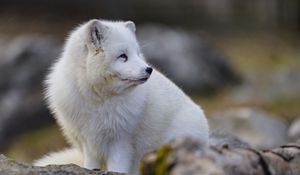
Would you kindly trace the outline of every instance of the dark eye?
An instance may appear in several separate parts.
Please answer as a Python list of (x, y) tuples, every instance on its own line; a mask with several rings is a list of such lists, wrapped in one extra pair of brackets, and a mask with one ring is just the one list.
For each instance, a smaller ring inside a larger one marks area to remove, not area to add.
[(125, 62), (129, 59), (128, 58), (126, 54), (122, 54), (117, 57), (121, 59)]

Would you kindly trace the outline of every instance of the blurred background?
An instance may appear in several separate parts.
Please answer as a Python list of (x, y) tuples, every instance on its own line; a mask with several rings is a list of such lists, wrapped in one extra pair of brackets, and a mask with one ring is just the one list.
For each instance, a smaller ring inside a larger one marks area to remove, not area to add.
[(271, 148), (292, 140), (300, 139), (300, 1), (296, 0), (185, 0), (154, 0), (150, 1), (144, 0), (119, 1), (115, 0), (106, 1), (102, 0), (0, 0), (0, 152), (18, 160), (29, 162), (51, 151), (56, 151), (68, 146), (53, 118), (47, 108), (43, 99), (43, 82), (51, 64), (59, 57), (63, 43), (69, 32), (79, 24), (93, 18), (99, 18), (117, 20), (133, 20), (137, 26), (137, 35), (144, 53), (149, 61), (186, 91), (205, 111), (209, 119), (211, 127), (221, 129), (242, 139), (256, 148)]

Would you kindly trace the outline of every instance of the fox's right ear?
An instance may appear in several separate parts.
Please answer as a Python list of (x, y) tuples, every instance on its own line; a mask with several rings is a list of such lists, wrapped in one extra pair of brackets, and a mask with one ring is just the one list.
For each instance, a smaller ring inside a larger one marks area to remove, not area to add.
[(104, 25), (101, 21), (94, 19), (95, 20), (91, 20), (88, 26), (88, 42), (95, 46), (93, 47), (100, 48), (102, 43), (103, 43), (105, 32), (107, 32), (108, 28), (108, 27)]

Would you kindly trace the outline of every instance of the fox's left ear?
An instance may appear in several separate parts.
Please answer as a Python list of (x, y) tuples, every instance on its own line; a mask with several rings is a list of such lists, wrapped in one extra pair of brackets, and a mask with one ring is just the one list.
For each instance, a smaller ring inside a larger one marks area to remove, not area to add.
[(125, 26), (129, 29), (134, 33), (135, 33), (136, 29), (136, 27), (134, 23), (135, 22), (130, 21), (126, 21), (125, 24)]
[(104, 25), (101, 21), (94, 19), (95, 20), (91, 20), (88, 25), (88, 42), (95, 46), (93, 47), (100, 48), (101, 46), (101, 45), (103, 42), (105, 34), (108, 30), (108, 27)]

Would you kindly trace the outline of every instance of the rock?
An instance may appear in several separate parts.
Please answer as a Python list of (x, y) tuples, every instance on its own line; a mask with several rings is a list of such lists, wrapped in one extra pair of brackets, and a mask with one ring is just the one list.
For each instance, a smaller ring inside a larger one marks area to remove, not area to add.
[(204, 175), (226, 175), (220, 166), (216, 165), (214, 161), (207, 157), (204, 158), (203, 152), (207, 149), (202, 144), (196, 141), (189, 138), (182, 138), (173, 141), (169, 144), (165, 145), (154, 152), (149, 154), (143, 159), (141, 167), (141, 175), (168, 175), (166, 174), (174, 175), (195, 175), (199, 174)]
[(60, 50), (60, 46), (57, 41), (49, 37), (21, 36), (23, 37), (18, 37), (10, 41), (6, 41), (6, 45), (2, 45), (0, 59), (0, 137), (0, 150), (9, 144), (15, 137), (24, 132), (45, 125), (54, 120), (50, 116), (50, 114), (43, 99), (43, 80), (45, 79), (45, 75), (50, 65), (58, 55)]
[[(213, 146), (207, 147), (196, 140), (189, 138), (179, 138), (146, 155), (141, 164), (141, 175), (199, 175), (256, 175), (296, 175), (300, 174), (300, 142), (290, 143), (274, 149), (261, 151), (249, 148), (232, 148), (228, 147), (218, 148)], [(64, 174), (77, 175), (122, 175), (122, 173), (107, 172), (99, 170), (100, 171), (94, 171), (85, 169), (73, 164), (59, 165), (50, 165), (43, 167), (34, 166), (18, 162), (7, 158), (3, 155), (0, 155), (0, 174), (21, 175), (59, 175)]]
[(300, 172), (300, 142), (288, 144), (276, 149), (261, 151), (249, 148), (227, 148), (229, 147), (218, 148), (213, 146), (209, 147), (205, 147), (195, 140), (188, 138), (184, 138), (182, 139), (178, 139), (145, 156), (142, 163), (141, 169), (142, 175), (199, 175), (197, 174), (206, 175), (282, 175), (298, 175)]
[(291, 69), (289, 66), (288, 68), (282, 69), (278, 71), (270, 73), (274, 75), (271, 75), (270, 78), (270, 85), (268, 91), (268, 96), (271, 97), (273, 98), (271, 99), (277, 98), (281, 96), (292, 97), (296, 96), (299, 97), (300, 89), (300, 73), (299, 69)]
[(300, 140), (300, 118), (298, 118), (294, 121), (293, 121), (289, 129), (288, 133), (289, 139), (294, 140)]
[(138, 37), (142, 46), (142, 50), (148, 61), (160, 70), (178, 85), (189, 91), (198, 92), (218, 89), (225, 86), (234, 84), (240, 81), (240, 79), (227, 61), (225, 57), (219, 53), (205, 40), (195, 35), (182, 30), (177, 30), (158, 25), (147, 25), (138, 27)]
[(224, 131), (216, 129), (210, 131), (209, 141), (210, 145), (218, 148), (251, 148), (251, 146), (247, 143), (243, 141), (237, 137)]
[(248, 143), (252, 146), (256, 148), (265, 148), (263, 149), (269, 148), (276, 147), (286, 143), (287, 139), (288, 126), (286, 122), (279, 118), (267, 113), (256, 109), (246, 108), (237, 108), (239, 109), (234, 109), (226, 111), (213, 113), (209, 120), (209, 122), (212, 128), (215, 128), (223, 130), (231, 134), (236, 136), (242, 140)]
[(82, 168), (78, 166), (73, 164), (63, 165), (51, 165), (44, 167), (33, 166), (15, 161), (7, 158), (3, 155), (0, 155), (0, 174), (7, 175), (7, 174), (12, 175), (60, 175), (64, 174), (73, 175), (124, 175), (126, 174), (119, 173), (100, 171), (94, 171)]
[(300, 92), (300, 71), (296, 68), (292, 68), (288, 67), (288, 68), (272, 71), (269, 70), (252, 72), (252, 73), (248, 75), (244, 75), (244, 81), (238, 86), (234, 87), (231, 92), (231, 98), (239, 102), (255, 101), (264, 102), (272, 102), (280, 100), (289, 99), (298, 99)]

